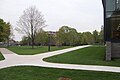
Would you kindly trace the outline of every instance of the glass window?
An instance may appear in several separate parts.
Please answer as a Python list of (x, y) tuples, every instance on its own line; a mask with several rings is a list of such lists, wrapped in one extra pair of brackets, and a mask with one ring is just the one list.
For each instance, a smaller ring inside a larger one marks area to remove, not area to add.
[[(106, 0), (106, 11), (115, 11), (115, 5), (117, 0)], [(120, 1), (120, 0), (119, 0), (119, 1)]]
[(115, 40), (120, 41), (120, 0), (106, 0), (106, 29), (105, 27), (106, 31), (106, 40), (112, 40), (110, 39), (117, 41)]
[(117, 18), (112, 18), (111, 20), (112, 32), (112, 38), (115, 39), (120, 39), (120, 17), (115, 17)]
[(113, 12), (106, 12), (106, 18), (110, 18), (112, 16)]
[(117, 9), (120, 10), (120, 0), (117, 0)]

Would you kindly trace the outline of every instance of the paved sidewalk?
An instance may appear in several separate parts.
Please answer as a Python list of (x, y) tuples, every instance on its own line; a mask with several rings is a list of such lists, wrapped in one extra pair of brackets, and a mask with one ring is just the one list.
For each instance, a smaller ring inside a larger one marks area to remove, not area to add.
[(37, 66), (44, 67), (59, 68), (68, 69), (83, 70), (88, 70), (99, 71), (114, 72), (119, 72), (120, 74), (120, 67), (116, 67), (104, 66), (100, 66), (86, 65), (82, 65), (68, 64), (52, 63), (43, 61), (43, 59), (48, 57), (61, 54), (71, 51), (76, 50), (82, 48), (88, 47), (91, 45), (87, 45), (85, 46), (81, 46), (65, 49), (56, 51), (44, 53), (43, 54), (31, 55), (17, 55), (16, 53), (12, 52), (7, 49), (3, 48), (0, 48), (1, 53), (2, 53), (5, 58), (5, 60), (0, 61), (0, 69), (13, 66)]

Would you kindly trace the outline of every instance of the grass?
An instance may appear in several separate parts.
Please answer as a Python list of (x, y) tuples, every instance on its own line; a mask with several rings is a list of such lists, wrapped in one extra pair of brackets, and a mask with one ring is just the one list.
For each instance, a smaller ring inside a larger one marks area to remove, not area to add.
[(59, 69), (48, 68), (36, 67), (20, 66), (22, 67), (18, 66), (20, 67), (13, 67), (2, 69), (0, 69), (0, 80), (58, 80), (58, 78), (62, 76), (70, 78), (73, 80), (120, 80), (120, 73), (116, 73), (104, 72), (88, 71), (75, 70)]
[[(33, 49), (32, 50), (31, 46), (12, 46), (8, 48), (10, 50), (20, 55), (32, 55), (41, 53), (48, 52), (48, 47), (46, 46), (36, 47)], [(51, 51), (53, 51), (63, 49), (71, 47), (69, 46), (63, 46), (61, 47), (51, 46)]]
[(73, 64), (77, 64), (92, 65), (98, 65), (113, 66), (119, 66), (120, 68), (120, 59), (114, 59), (111, 61), (105, 61), (105, 46), (92, 46), (90, 47), (89, 47), (73, 51), (65, 53), (65, 54), (58, 55), (48, 58), (44, 59), (45, 61), (57, 63), (62, 63)]
[(0, 60), (4, 60), (4, 56), (0, 53)]

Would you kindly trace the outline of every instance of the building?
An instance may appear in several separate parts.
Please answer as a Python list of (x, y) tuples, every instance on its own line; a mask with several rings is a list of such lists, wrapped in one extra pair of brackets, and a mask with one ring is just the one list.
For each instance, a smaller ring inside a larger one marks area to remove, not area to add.
[(106, 44), (106, 60), (111, 60), (113, 58), (120, 58), (120, 0), (102, 0), (104, 9), (104, 37)]
[(49, 39), (49, 45), (54, 46), (56, 45), (56, 40), (55, 39), (57, 35), (56, 36), (57, 32), (53, 31), (47, 31)]

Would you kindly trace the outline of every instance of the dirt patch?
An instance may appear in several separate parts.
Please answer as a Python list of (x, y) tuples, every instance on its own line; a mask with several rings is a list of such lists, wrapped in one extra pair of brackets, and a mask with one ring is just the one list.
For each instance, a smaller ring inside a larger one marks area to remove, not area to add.
[(67, 77), (61, 77), (57, 80), (73, 80)]

